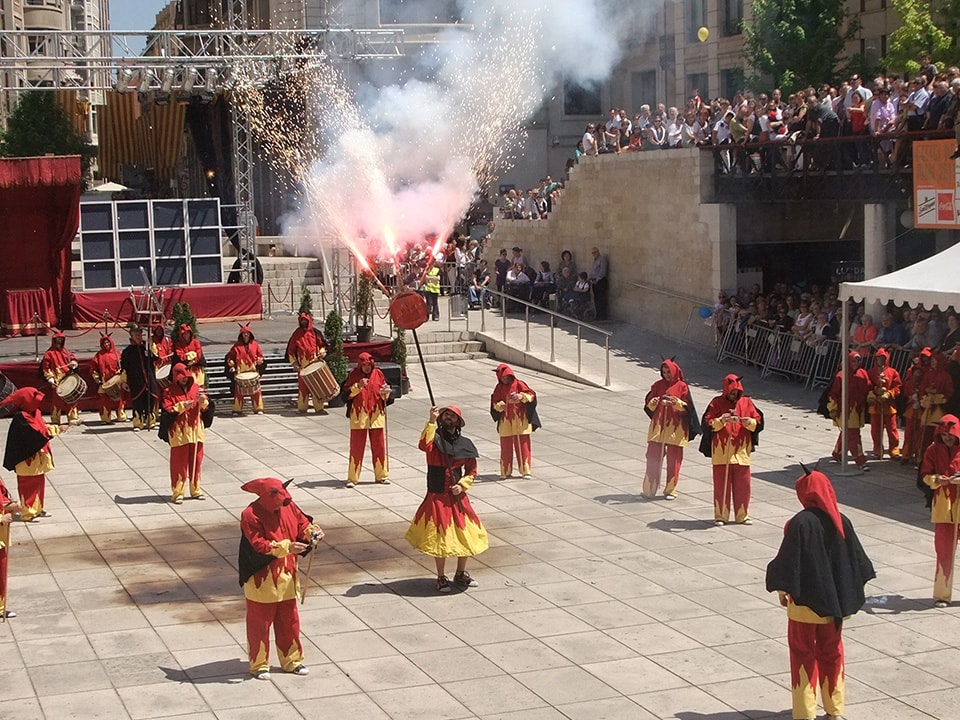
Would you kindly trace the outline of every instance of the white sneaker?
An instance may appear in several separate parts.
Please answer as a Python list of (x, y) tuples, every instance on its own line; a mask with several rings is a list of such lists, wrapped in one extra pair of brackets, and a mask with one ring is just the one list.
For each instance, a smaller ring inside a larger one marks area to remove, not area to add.
[(725, 521), (721, 520), (715, 520), (713, 525), (717, 527), (721, 527), (725, 526)]
[(346, 484), (346, 488), (351, 489), (356, 487), (356, 484), (357, 483), (348, 481)]
[(522, 479), (532, 479), (532, 475), (528, 473), (523, 475), (522, 474)]
[(303, 665), (299, 665), (293, 670), (289, 673), (299, 676), (306, 676), (309, 674), (309, 670), (307, 666)]
[(260, 671), (253, 674), (253, 677), (258, 680), (267, 681), (271, 679), (271, 675), (269, 671)]

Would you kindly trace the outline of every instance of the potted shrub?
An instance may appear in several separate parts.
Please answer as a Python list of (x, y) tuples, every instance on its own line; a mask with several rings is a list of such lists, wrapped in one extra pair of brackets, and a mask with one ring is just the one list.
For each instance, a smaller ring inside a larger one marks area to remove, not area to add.
[(405, 330), (398, 326), (394, 326), (395, 333), (391, 345), (391, 360), (400, 366), (401, 372), (401, 394), (406, 394), (410, 392), (410, 383), (406, 372), (407, 354), (407, 349), (405, 339)]
[[(344, 321), (335, 307), (327, 315), (324, 324), (324, 334), (327, 345), (326, 361), (336, 381), (342, 386), (348, 375), (348, 363), (344, 354), (343, 337)], [(335, 407), (343, 405), (343, 399), (338, 395), (326, 403), (327, 405)]]
[(373, 280), (367, 272), (362, 272), (358, 277), (354, 310), (356, 321), (358, 342), (369, 342), (372, 335), (372, 328), (371, 324), (373, 304)]

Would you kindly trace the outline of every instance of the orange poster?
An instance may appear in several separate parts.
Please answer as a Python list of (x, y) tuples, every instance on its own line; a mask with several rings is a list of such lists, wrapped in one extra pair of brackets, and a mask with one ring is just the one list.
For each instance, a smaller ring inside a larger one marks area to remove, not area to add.
[(915, 223), (916, 228), (933, 228), (937, 229), (960, 228), (960, 218), (958, 218), (958, 197), (960, 197), (960, 162), (949, 158), (957, 146), (953, 140), (914, 141), (912, 148), (913, 154), (913, 172)]

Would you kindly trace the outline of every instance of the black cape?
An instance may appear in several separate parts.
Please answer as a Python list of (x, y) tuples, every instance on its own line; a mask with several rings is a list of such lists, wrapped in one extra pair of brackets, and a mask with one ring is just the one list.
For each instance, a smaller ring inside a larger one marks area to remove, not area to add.
[[(256, 573), (270, 565), (278, 557), (268, 554), (261, 554), (256, 552), (245, 535), (241, 532), (238, 557), (239, 583), (241, 587)], [(301, 558), (307, 556), (313, 549), (312, 545), (300, 554)], [(314, 518), (304, 513), (305, 517), (312, 523)]]
[[(537, 409), (537, 405), (538, 401), (536, 396), (533, 401), (524, 405), (527, 419), (530, 424), (533, 432), (543, 426), (542, 425)], [(490, 410), (491, 416), (496, 423), (499, 423), (504, 413), (494, 408), (494, 402), (491, 399)]]
[(832, 617), (836, 623), (860, 610), (865, 602), (864, 584), (877, 576), (848, 518), (840, 514), (846, 538), (841, 538), (829, 516), (817, 508), (807, 508), (795, 515), (789, 522), (777, 556), (768, 564), (766, 574), (766, 588), (768, 592), (781, 591), (789, 594), (795, 604), (808, 607), (821, 617)]
[[(706, 416), (707, 410), (705, 410), (701, 422), (701, 440), (698, 448), (700, 453), (708, 458), (712, 458), (712, 440), (713, 430), (711, 425), (707, 421)], [(759, 434), (764, 428), (765, 421), (763, 412), (755, 404), (753, 405), (760, 417), (757, 425), (755, 429), (751, 434), (752, 442), (751, 452), (754, 451), (759, 444)]]
[(31, 457), (41, 450), (51, 440), (48, 436), (31, 427), (21, 412), (17, 412), (12, 418), (7, 436), (3, 466), (9, 471), (13, 471), (17, 464)]
[(145, 391), (155, 396), (157, 392), (157, 388), (153, 358), (148, 355), (146, 346), (130, 344), (121, 351), (120, 366), (125, 373), (131, 396), (137, 398)]

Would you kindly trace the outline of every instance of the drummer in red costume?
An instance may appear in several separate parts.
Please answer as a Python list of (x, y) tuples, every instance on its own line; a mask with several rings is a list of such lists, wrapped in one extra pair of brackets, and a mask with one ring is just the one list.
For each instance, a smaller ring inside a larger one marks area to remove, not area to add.
[(537, 398), (536, 394), (525, 382), (518, 380), (510, 367), (501, 363), (495, 370), (497, 377), (497, 384), (491, 396), (490, 412), (497, 425), (500, 442), (500, 455), (499, 478), (504, 479), (512, 476), (514, 453), (517, 460), (519, 473), (526, 479), (530, 478), (532, 457), (531, 448), (531, 433), (541, 426), (536, 408)]
[(193, 377), (198, 386), (205, 385), (205, 369), (206, 362), (200, 342), (194, 335), (192, 327), (186, 323), (182, 323), (173, 341), (174, 362), (182, 363)]
[(164, 392), (160, 425), (161, 439), (166, 439), (170, 446), (170, 471), (172, 503), (181, 504), (188, 485), (191, 499), (205, 499), (201, 489), (201, 471), (204, 449), (204, 427), (202, 412), (208, 408), (209, 401), (183, 363), (176, 363), (172, 369), (173, 383)]
[[(300, 313), (298, 320), (298, 327), (293, 333), (288, 341), (286, 352), (289, 363), (299, 372), (312, 363), (323, 359), (327, 352), (326, 344), (322, 335), (313, 325), (313, 317), (308, 313)], [(310, 388), (302, 379), (298, 377), (298, 390), (297, 407), (299, 413), (306, 413), (312, 396), (315, 413), (323, 413), (325, 399), (313, 394)]]
[[(263, 353), (253, 334), (249, 325), (242, 325), (240, 330), (237, 341), (228, 352), (225, 360), (228, 374), (234, 378), (234, 392), (233, 413), (238, 414), (242, 412), (245, 398), (235, 380), (237, 374), (254, 372), (260, 375), (264, 366), (264, 358)], [(256, 414), (263, 414), (264, 406), (262, 393), (259, 389), (250, 396), (252, 408)]]
[(250, 672), (256, 679), (269, 680), (270, 629), (273, 625), (281, 668), (286, 672), (302, 676), (308, 674), (300, 637), (300, 624), (297, 601), (300, 594), (297, 557), (305, 555), (324, 537), (324, 533), (293, 501), (284, 484), (276, 478), (265, 478), (251, 481), (241, 486), (242, 490), (257, 494), (259, 498), (242, 511), (240, 523), (242, 531), (239, 554), (239, 578), (246, 600), (246, 624)]
[(740, 378), (731, 373), (723, 379), (723, 393), (712, 400), (706, 410), (704, 418), (712, 430), (711, 454), (713, 473), (715, 525), (722, 526), (730, 521), (731, 499), (734, 510), (734, 519), (738, 524), (752, 524), (749, 514), (751, 491), (750, 455), (754, 445), (754, 433), (760, 424), (762, 417), (750, 398), (744, 395), (744, 391)]
[(411, 546), (435, 559), (438, 592), (448, 593), (452, 590), (450, 581), (445, 574), (446, 557), (457, 557), (457, 565), (453, 583), (463, 589), (479, 586), (465, 569), (469, 558), (488, 549), (488, 536), (467, 495), (476, 479), (478, 451), (472, 441), (461, 434), (465, 422), (459, 408), (451, 405), (444, 408), (432, 407), (419, 441), (419, 448), (427, 454), (427, 492), (405, 536)]
[(642, 493), (646, 498), (654, 498), (659, 491), (661, 470), (665, 454), (667, 478), (663, 496), (668, 500), (676, 500), (677, 488), (683, 457), (683, 447), (700, 432), (699, 421), (693, 405), (693, 400), (681, 369), (672, 359), (665, 359), (660, 366), (661, 378), (653, 384), (644, 401), (644, 410), (651, 420), (648, 432), (645, 472)]
[(49, 516), (44, 507), (46, 473), (52, 471), (55, 467), (49, 440), (62, 432), (59, 424), (45, 424), (40, 408), (44, 394), (37, 388), (21, 388), (0, 402), (0, 406), (13, 406), (21, 411), (13, 415), (8, 431), (3, 465), (7, 470), (16, 471), (21, 508), (20, 519), (26, 522), (34, 522), (36, 518)]
[[(112, 339), (109, 334), (101, 334), (100, 349), (93, 357), (91, 372), (93, 379), (98, 385), (99, 414), (102, 421), (109, 424), (113, 423), (111, 416), (115, 413), (117, 422), (125, 422), (127, 418), (124, 407), (126, 399), (119, 383), (121, 371), (120, 356)], [(117, 399), (112, 398), (104, 389), (104, 383), (116, 379)]]
[(10, 545), (10, 528), (13, 518), (13, 514), (19, 513), (21, 509), (19, 503), (13, 501), (4, 483), (0, 479), (0, 622), (8, 618), (16, 617), (16, 613), (8, 609), (7, 602), (8, 553)]
[(889, 453), (891, 458), (900, 457), (899, 436), (897, 425), (897, 402), (902, 389), (902, 382), (898, 371), (889, 364), (889, 352), (881, 346), (875, 353), (872, 367), (868, 373), (872, 386), (867, 398), (870, 416), (873, 455), (878, 458), (883, 458), (883, 432), (887, 434)]
[(934, 441), (927, 447), (922, 459), (920, 473), (923, 482), (928, 489), (931, 511), (931, 522), (935, 524), (934, 539), (936, 555), (936, 568), (933, 595), (936, 607), (945, 607), (952, 601), (952, 588), (958, 533), (957, 529), (960, 522), (960, 419), (948, 413), (940, 419)]
[(166, 336), (163, 324), (157, 323), (152, 326), (151, 331), (150, 353), (153, 358), (155, 370), (165, 366), (172, 366), (174, 351), (172, 338)]
[[(861, 354), (856, 351), (851, 351), (848, 356), (846, 365), (849, 375), (847, 383), (848, 401), (847, 430), (847, 450), (852, 455), (857, 466), (865, 472), (869, 470), (862, 445), (861, 428), (866, 424), (868, 395), (873, 386), (867, 372), (861, 366)], [(841, 445), (843, 433), (841, 416), (842, 408), (842, 386), (843, 370), (837, 372), (830, 390), (827, 406), (833, 424), (841, 430), (831, 457), (837, 461), (841, 460)]]
[(68, 423), (75, 423), (80, 422), (77, 404), (67, 405), (56, 391), (58, 385), (68, 373), (76, 371), (78, 367), (76, 356), (65, 348), (65, 335), (57, 329), (52, 336), (50, 348), (45, 352), (41, 362), (41, 372), (53, 390), (50, 394), (52, 404), (51, 421), (55, 424), (59, 424), (62, 415), (66, 414)]
[(347, 416), (350, 420), (350, 454), (347, 481), (347, 488), (355, 487), (359, 481), (367, 436), (369, 435), (375, 483), (389, 484), (389, 467), (386, 452), (386, 406), (393, 403), (392, 389), (382, 372), (375, 365), (373, 358), (369, 353), (364, 352), (359, 355), (357, 365), (344, 381), (342, 395), (347, 407)]

